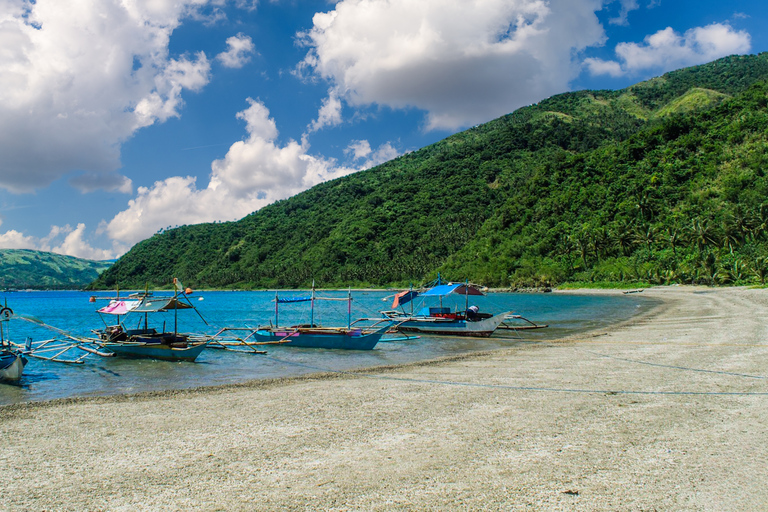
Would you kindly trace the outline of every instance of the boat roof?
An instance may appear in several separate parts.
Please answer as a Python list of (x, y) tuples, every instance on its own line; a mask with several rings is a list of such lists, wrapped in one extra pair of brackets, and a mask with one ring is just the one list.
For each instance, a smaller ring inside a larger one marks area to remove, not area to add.
[(140, 301), (136, 300), (111, 300), (109, 304), (106, 306), (97, 310), (97, 312), (101, 313), (117, 315), (124, 315), (126, 314), (138, 305)]
[(109, 305), (97, 310), (100, 313), (116, 315), (123, 315), (136, 312), (142, 313), (157, 312), (179, 309), (194, 309), (194, 306), (186, 302), (182, 302), (175, 297), (153, 297), (149, 296), (139, 300), (112, 300)]
[(307, 302), (312, 300), (312, 297), (292, 297), (288, 298), (277, 298), (274, 300), (278, 303), (290, 303)]
[(392, 308), (396, 308), (405, 304), (413, 300), (418, 296), (427, 297), (442, 297), (450, 294), (469, 295), (478, 295), (482, 296), (486, 294), (480, 288), (475, 285), (464, 283), (451, 283), (443, 285), (439, 285), (429, 289), (422, 293), (412, 290), (405, 291), (395, 294)]
[(421, 294), (423, 296), (445, 296), (453, 293), (463, 295), (478, 295), (480, 296), (485, 295), (479, 288), (471, 284), (459, 283), (451, 283), (444, 285), (439, 285), (432, 288)]
[(194, 306), (186, 302), (182, 302), (175, 297), (146, 297), (130, 312), (145, 312), (143, 313), (183, 309), (194, 309)]

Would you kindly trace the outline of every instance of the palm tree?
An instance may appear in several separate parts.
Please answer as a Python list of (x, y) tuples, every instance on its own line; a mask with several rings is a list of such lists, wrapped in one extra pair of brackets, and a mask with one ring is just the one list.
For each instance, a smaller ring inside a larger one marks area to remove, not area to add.
[(678, 246), (682, 246), (682, 235), (680, 227), (676, 223), (667, 228), (667, 240), (672, 249), (675, 260), (677, 260), (677, 254), (676, 249)]
[(768, 232), (768, 204), (764, 203), (758, 208), (754, 215), (750, 231), (751, 236), (756, 240), (765, 237)]
[(697, 248), (700, 253), (703, 253), (705, 249), (711, 246), (717, 246), (717, 235), (708, 219), (701, 219), (697, 218), (692, 221), (690, 229), (692, 242), (695, 243)]
[(606, 227), (603, 226), (591, 232), (591, 239), (597, 261), (600, 262), (600, 256), (606, 253), (608, 248), (610, 247), (610, 237)]
[(640, 243), (645, 244), (649, 252), (652, 250), (652, 246), (656, 240), (658, 232), (657, 228), (652, 225), (646, 225), (638, 228), (634, 238)]
[(765, 285), (765, 282), (768, 277), (768, 258), (764, 257), (756, 257), (751, 263), (751, 269), (753, 273), (760, 281), (761, 285)]
[(624, 221), (620, 221), (612, 231), (612, 236), (622, 255), (626, 256), (630, 253), (634, 243), (634, 238), (632, 224), (631, 222)]

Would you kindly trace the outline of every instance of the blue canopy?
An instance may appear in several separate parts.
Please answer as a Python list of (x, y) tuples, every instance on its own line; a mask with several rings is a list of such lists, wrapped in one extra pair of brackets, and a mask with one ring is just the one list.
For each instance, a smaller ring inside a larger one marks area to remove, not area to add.
[(482, 291), (475, 286), (462, 283), (451, 283), (451, 284), (435, 286), (420, 295), (425, 296), (445, 296), (453, 293), (461, 295), (485, 295)]
[(312, 297), (295, 297), (291, 298), (277, 298), (276, 301), (278, 303), (290, 303), (307, 302), (312, 300)]

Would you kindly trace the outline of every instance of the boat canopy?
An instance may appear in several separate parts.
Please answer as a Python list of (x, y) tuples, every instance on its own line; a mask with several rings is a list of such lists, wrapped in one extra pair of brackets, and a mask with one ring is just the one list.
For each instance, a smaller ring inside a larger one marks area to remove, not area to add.
[(291, 303), (308, 302), (314, 299), (311, 298), (313, 297), (292, 297), (290, 298), (277, 298), (276, 297), (275, 302), (280, 303)]
[(394, 300), (392, 306), (393, 309), (405, 304), (413, 300), (419, 295), (417, 291), (408, 290), (399, 293), (395, 295)]
[(112, 300), (108, 305), (98, 310), (99, 313), (103, 313), (117, 315), (124, 315), (133, 310), (141, 301), (135, 300), (126, 301), (120, 300)]
[(450, 294), (469, 295), (477, 295), (482, 296), (486, 294), (474, 285), (462, 283), (453, 283), (449, 284), (436, 286), (421, 294), (424, 296), (445, 296)]
[(145, 297), (137, 306), (130, 310), (130, 312), (137, 312), (144, 313), (157, 312), (182, 309), (194, 309), (194, 306), (185, 302), (180, 301), (175, 297)]

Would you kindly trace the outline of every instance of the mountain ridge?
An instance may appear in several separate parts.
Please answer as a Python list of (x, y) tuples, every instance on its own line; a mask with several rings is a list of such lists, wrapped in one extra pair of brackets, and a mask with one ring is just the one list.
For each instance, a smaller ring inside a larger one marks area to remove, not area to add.
[(24, 249), (0, 249), (0, 288), (9, 289), (79, 289), (83, 288), (97, 278), (99, 274), (108, 268), (113, 263), (89, 260), (47, 252)]
[(416, 283), (431, 279), (437, 271), (493, 286), (548, 285), (571, 281), (726, 282), (760, 281), (767, 243), (758, 218), (763, 210), (768, 219), (768, 187), (761, 169), (768, 159), (766, 99), (768, 54), (728, 57), (708, 64), (680, 70), (616, 91), (579, 91), (560, 94), (459, 133), (371, 169), (324, 183), (232, 222), (186, 226), (160, 233), (137, 244), (90, 287), (165, 285), (173, 275), (196, 287), (247, 288), (307, 286), (313, 280), (324, 285), (384, 286)]

